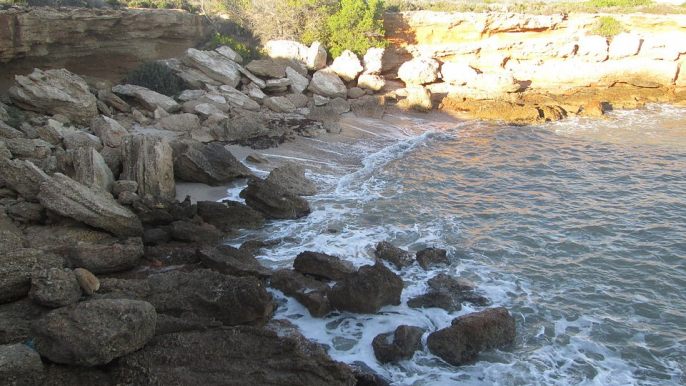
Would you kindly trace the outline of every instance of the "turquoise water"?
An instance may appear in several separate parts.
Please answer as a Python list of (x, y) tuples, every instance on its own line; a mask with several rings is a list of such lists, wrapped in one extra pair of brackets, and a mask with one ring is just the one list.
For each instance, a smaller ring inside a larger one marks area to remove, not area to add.
[[(683, 109), (655, 105), (643, 110), (613, 113), (609, 121), (571, 120), (555, 124), (519, 127), (471, 122), (438, 122), (397, 116), (391, 122), (369, 122), (366, 131), (384, 133), (362, 145), (311, 143), (337, 153), (359, 156), (360, 166), (351, 168), (350, 164), (309, 174), (325, 189), (310, 200), (315, 211), (306, 219), (271, 224), (262, 233), (245, 235), (286, 239), (260, 256), (264, 263), (277, 267), (289, 266), (299, 251), (310, 249), (341, 256), (359, 266), (372, 263), (375, 243), (385, 239), (412, 252), (431, 245), (447, 249), (453, 265), (427, 273), (416, 265), (398, 272), (406, 283), (401, 306), (385, 307), (378, 315), (334, 314), (322, 319), (311, 318), (305, 308), (275, 291), (282, 303), (276, 317), (290, 319), (310, 338), (327, 345), (333, 358), (350, 363), (360, 360), (398, 385), (686, 385), (686, 121)], [(426, 291), (426, 280), (440, 272), (470, 279), (497, 306), (506, 306), (516, 320), (518, 335), (514, 346), (486, 352), (473, 364), (454, 368), (425, 351), (417, 352), (412, 360), (390, 366), (376, 363), (370, 344), (376, 334), (389, 331), (401, 324), (419, 325), (429, 332), (448, 326), (453, 317), (480, 309), (472, 305), (452, 314), (439, 309), (410, 309), (405, 301)]]

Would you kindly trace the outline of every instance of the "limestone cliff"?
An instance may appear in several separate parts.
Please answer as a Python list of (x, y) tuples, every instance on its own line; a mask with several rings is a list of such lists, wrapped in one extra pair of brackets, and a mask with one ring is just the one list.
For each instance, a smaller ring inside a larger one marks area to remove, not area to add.
[(0, 11), (0, 90), (5, 89), (13, 79), (13, 74), (29, 74), (34, 67), (47, 68), (65, 68), (78, 74), (119, 81), (129, 71), (144, 61), (180, 56), (187, 48), (195, 46), (199, 40), (209, 33), (210, 28), (204, 17), (176, 10), (104, 9), (38, 7), (34, 8), (16, 6)]

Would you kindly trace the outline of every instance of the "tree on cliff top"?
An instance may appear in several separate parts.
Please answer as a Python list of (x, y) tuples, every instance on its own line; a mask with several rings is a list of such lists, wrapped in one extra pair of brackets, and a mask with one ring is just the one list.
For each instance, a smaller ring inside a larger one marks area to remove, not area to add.
[(327, 44), (331, 55), (335, 58), (348, 49), (359, 55), (364, 55), (369, 48), (388, 45), (384, 37), (385, 33), (382, 16), (384, 6), (382, 0), (341, 0), (337, 11), (328, 18), (327, 23), (329, 35)]

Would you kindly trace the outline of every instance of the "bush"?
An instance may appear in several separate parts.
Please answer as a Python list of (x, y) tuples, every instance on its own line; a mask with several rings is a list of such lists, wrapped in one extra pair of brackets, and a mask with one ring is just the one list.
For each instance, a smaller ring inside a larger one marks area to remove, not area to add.
[(183, 89), (183, 82), (180, 77), (175, 74), (169, 67), (159, 62), (146, 62), (127, 75), (126, 79), (126, 83), (145, 87), (156, 92), (172, 97), (178, 95)]
[(375, 47), (385, 47), (387, 43), (384, 38), (385, 32), (382, 19), (383, 5), (383, 0), (341, 0), (339, 9), (327, 19), (327, 24), (329, 35), (328, 46), (332, 57), (337, 57), (347, 49), (352, 51), (361, 56), (365, 54), (368, 48)]
[(236, 41), (231, 37), (223, 35), (219, 33), (215, 33), (211, 38), (209, 42), (204, 45), (203, 50), (213, 50), (221, 46), (228, 46), (241, 56), (245, 62), (248, 62), (262, 57), (261, 51), (255, 47), (250, 47)]
[(600, 19), (600, 26), (591, 32), (592, 34), (599, 35), (607, 38), (611, 40), (615, 36), (623, 32), (626, 32), (627, 30), (618, 20), (611, 16), (602, 16)]
[(590, 0), (589, 2), (590, 4), (599, 8), (616, 7), (629, 7), (649, 5), (653, 4), (653, 1), (649, 0)]

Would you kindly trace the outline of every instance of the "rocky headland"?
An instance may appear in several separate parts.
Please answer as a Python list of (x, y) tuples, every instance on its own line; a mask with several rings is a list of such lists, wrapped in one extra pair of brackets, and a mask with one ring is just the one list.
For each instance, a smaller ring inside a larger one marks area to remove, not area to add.
[[(356, 269), (343, 259), (311, 250), (294, 257), (293, 267), (274, 271), (254, 258), (266, 241), (252, 240), (237, 248), (223, 244), (244, 229), (258, 229), (268, 221), (281, 221), (308, 216), (312, 210), (306, 198), (318, 192), (302, 165), (285, 162), (265, 166), (265, 158), (253, 152), (305, 137), (339, 134), (341, 114), (380, 119), (387, 109), (430, 110), (434, 108), (516, 123), (537, 123), (581, 114), (603, 116), (603, 109), (637, 107), (649, 102), (680, 102), (682, 44), (686, 18), (634, 16), (652, 27), (618, 36), (611, 42), (589, 34), (594, 16), (485, 14), (398, 13), (385, 15), (390, 47), (370, 50), (362, 59), (348, 51), (330, 63), (319, 43), (308, 46), (292, 41), (271, 41), (265, 46), (266, 58), (247, 62), (226, 45), (210, 52), (192, 48), (204, 29), (200, 18), (171, 10), (159, 13), (169, 27), (155, 29), (154, 11), (57, 10), (14, 7), (0, 12), (3, 23), (0, 63), (4, 70), (37, 60), (51, 64), (14, 77), (0, 107), (0, 382), (7, 385), (174, 384), (354, 385), (385, 384), (378, 375), (331, 360), (324, 348), (305, 339), (291, 324), (271, 318), (277, 305), (268, 289), (276, 289), (302, 303), (314, 318), (335, 312), (376, 313), (384, 306), (399, 304), (404, 285), (397, 272), (415, 264), (426, 270), (452, 263), (445, 250), (430, 247), (414, 254), (379, 240), (375, 263)], [(428, 350), (453, 366), (474, 360), (480, 351), (512, 344), (516, 335), (514, 319), (505, 309), (496, 307), (456, 318), (450, 327), (429, 333), (410, 325), (379, 335), (373, 344), (378, 361), (385, 363), (406, 359), (422, 348), (424, 333)], [(116, 58), (127, 53), (114, 67), (156, 59), (182, 80), (185, 91), (171, 97), (141, 86), (115, 82), (103, 72), (83, 78), (78, 72), (94, 58)], [(408, 301), (408, 307), (459, 310), (464, 302), (487, 308), (491, 303), (469, 282), (442, 273), (428, 281), (428, 292)], [(247, 180), (240, 202), (205, 200), (180, 194), (189, 182), (208, 189)], [(40, 37), (34, 17), (68, 20), (92, 40), (80, 39), (68, 33)], [(140, 47), (126, 51), (124, 43), (96, 37), (120, 25), (127, 31), (129, 45), (140, 39)], [(267, 179), (257, 178), (246, 164), (271, 170)], [(237, 147), (250, 155), (238, 158), (228, 149)], [(155, 49), (165, 41), (173, 48)], [(173, 35), (173, 26), (186, 25)]]

